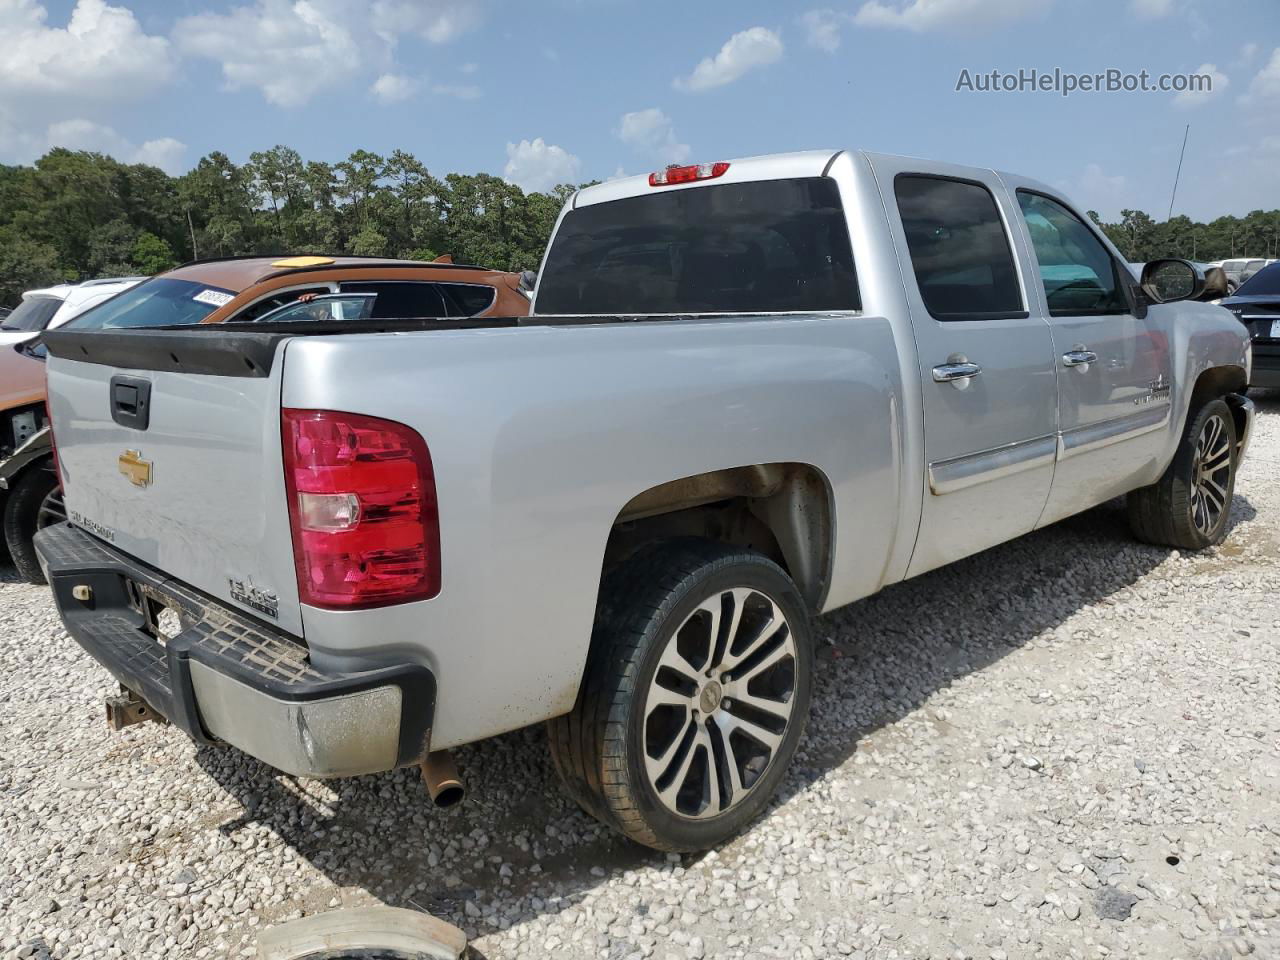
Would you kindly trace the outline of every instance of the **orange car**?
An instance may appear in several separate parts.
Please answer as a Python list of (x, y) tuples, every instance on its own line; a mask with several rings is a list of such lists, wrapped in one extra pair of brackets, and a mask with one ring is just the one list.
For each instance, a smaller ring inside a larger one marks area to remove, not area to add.
[[(360, 257), (303, 256), (299, 257), (244, 257), (197, 261), (144, 281), (68, 322), (66, 329), (145, 327), (236, 321), (366, 321), (477, 316), (524, 316), (529, 311), (530, 276), (453, 263), (445, 257), (433, 263)], [(26, 344), (16, 349), (0, 349), (0, 517), (3, 521), (3, 541), (19, 574), (34, 583), (45, 582), (30, 540), (39, 527), (65, 519), (45, 423), (43, 365)]]

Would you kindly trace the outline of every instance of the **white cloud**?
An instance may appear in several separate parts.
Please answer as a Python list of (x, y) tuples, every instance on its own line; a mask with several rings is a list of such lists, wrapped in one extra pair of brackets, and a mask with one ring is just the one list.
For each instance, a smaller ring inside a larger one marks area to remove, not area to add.
[(348, 82), (360, 69), (370, 55), (347, 24), (348, 4), (331, 0), (259, 0), (252, 6), (235, 7), (227, 13), (203, 13), (179, 20), (174, 29), (175, 42), (184, 53), (219, 61), (228, 89), (259, 88), (268, 102), (283, 107), (299, 107), (323, 90)]
[(370, 92), (383, 103), (394, 103), (403, 101), (412, 96), (418, 86), (417, 81), (412, 78), (402, 74), (385, 73), (379, 76), (370, 87)]
[(681, 163), (688, 159), (690, 152), (690, 145), (679, 142), (674, 132), (672, 121), (659, 109), (655, 107), (623, 114), (616, 134), (621, 141), (637, 149), (645, 155), (663, 163)]
[(1211, 85), (1210, 89), (1187, 90), (1177, 93), (1173, 99), (1175, 105), (1184, 108), (1192, 108), (1203, 104), (1222, 94), (1230, 84), (1229, 77), (1218, 69), (1216, 65), (1211, 63), (1204, 63), (1195, 70), (1195, 74), (1208, 76), (1211, 80)]
[(414, 33), (434, 44), (444, 44), (452, 41), (464, 33), (477, 27), (483, 21), (483, 6), (475, 0), (459, 3), (454, 0), (375, 0), (371, 9), (374, 28), (389, 44), (394, 45), (398, 36), (405, 33)]
[(1252, 80), (1248, 93), (1248, 100), (1271, 101), (1280, 101), (1280, 46), (1273, 51), (1269, 60)]
[(171, 175), (177, 175), (189, 168), (184, 161), (187, 149), (186, 144), (171, 137), (164, 137), (146, 141), (133, 152), (133, 162), (147, 164), (158, 167)]
[(1132, 14), (1141, 19), (1158, 19), (1167, 16), (1173, 12), (1174, 5), (1173, 0), (1131, 0), (1130, 7)]
[(51, 123), (44, 136), (42, 144), (34, 144), (37, 153), (53, 147), (62, 147), (72, 150), (105, 153), (124, 163), (141, 163), (155, 166), (175, 176), (188, 168), (183, 162), (187, 149), (185, 144), (173, 138), (167, 137), (147, 141), (138, 146), (109, 126), (82, 118), (77, 118)]
[(145, 34), (130, 9), (109, 5), (102, 0), (77, 0), (65, 27), (48, 26), (48, 10), (36, 0), (0, 0), (0, 36), (4, 37), (0, 69), (0, 101), (32, 107), (31, 98), (70, 97), (102, 101), (130, 99), (146, 94), (169, 79), (174, 68), (167, 39)]
[(1108, 175), (1098, 163), (1089, 163), (1078, 180), (1069, 185), (1069, 192), (1082, 209), (1098, 211), (1105, 221), (1118, 219), (1121, 208), (1133, 206), (1131, 194), (1126, 177), (1119, 175)]
[(678, 78), (673, 82), (677, 88), (696, 92), (710, 89), (731, 83), (750, 71), (773, 63), (780, 59), (783, 53), (783, 44), (777, 32), (758, 26), (735, 34), (724, 44), (716, 56), (703, 59), (688, 78)]
[(413, 34), (437, 45), (449, 42), (481, 23), (482, 7), (476, 3), (456, 4), (438, 0), (376, 0), (371, 4), (357, 0), (254, 0), (223, 13), (202, 13), (180, 19), (173, 30), (174, 41), (182, 52), (219, 62), (228, 89), (259, 89), (267, 101), (281, 107), (303, 106), (321, 92), (348, 84), (363, 75), (375, 74), (370, 91), (385, 102), (397, 102), (412, 94), (415, 85), (410, 79), (388, 70), (399, 36)]
[(841, 45), (841, 28), (849, 18), (846, 14), (827, 8), (809, 10), (800, 17), (800, 22), (806, 33), (807, 42), (814, 47), (828, 53), (834, 53)]
[(462, 100), (474, 100), (483, 96), (480, 88), (473, 84), (441, 83), (432, 85), (431, 90), (434, 95), (451, 97)]
[(540, 136), (532, 141), (524, 140), (517, 144), (508, 142), (506, 150), (508, 159), (504, 171), (504, 179), (519, 186), (526, 191), (546, 191), (561, 183), (570, 183), (576, 180), (580, 166), (579, 159), (559, 146), (546, 143)]
[(1046, 12), (1054, 0), (906, 0), (902, 2), (898, 0), (871, 0), (860, 8), (853, 19), (860, 26), (899, 28), (920, 32), (937, 29), (960, 28), (977, 30), (1003, 22), (1013, 21)]

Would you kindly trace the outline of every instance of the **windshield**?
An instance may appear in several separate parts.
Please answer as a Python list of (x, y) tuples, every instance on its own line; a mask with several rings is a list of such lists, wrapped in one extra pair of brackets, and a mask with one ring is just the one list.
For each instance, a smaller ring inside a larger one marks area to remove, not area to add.
[(62, 329), (107, 329), (197, 324), (212, 312), (232, 300), (236, 292), (189, 281), (161, 277), (144, 282), (70, 320)]
[(555, 235), (537, 296), (538, 314), (655, 314), (853, 310), (860, 306), (846, 221), (834, 181), (819, 177), (725, 184), (654, 193), (586, 206), (567, 213)]
[(33, 296), (27, 298), (5, 318), (0, 323), (0, 330), (34, 332), (44, 330), (52, 317), (62, 305), (63, 299), (50, 296)]
[(1260, 270), (1238, 288), (1233, 296), (1259, 296), (1280, 295), (1280, 264), (1274, 264)]

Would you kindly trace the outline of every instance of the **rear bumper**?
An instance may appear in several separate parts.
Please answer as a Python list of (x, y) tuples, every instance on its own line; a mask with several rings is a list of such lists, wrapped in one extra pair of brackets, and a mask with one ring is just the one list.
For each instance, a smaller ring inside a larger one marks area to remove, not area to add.
[(1266, 388), (1280, 388), (1280, 342), (1272, 343), (1259, 343), (1255, 341), (1252, 346), (1252, 367), (1249, 385), (1253, 387)]
[[(160, 574), (66, 522), (43, 530), (36, 536), (36, 548), (62, 618), (70, 635), (117, 679), (199, 743), (226, 742), (286, 773), (316, 777), (349, 776), (383, 771), (422, 760), (428, 751), (435, 706), (436, 677), (428, 668), (410, 663), (343, 675), (320, 673), (310, 664), (304, 644)], [(181, 628), (167, 639), (162, 639), (157, 616), (166, 608), (177, 610)], [(76, 586), (91, 588), (91, 599), (82, 602), (72, 595)]]

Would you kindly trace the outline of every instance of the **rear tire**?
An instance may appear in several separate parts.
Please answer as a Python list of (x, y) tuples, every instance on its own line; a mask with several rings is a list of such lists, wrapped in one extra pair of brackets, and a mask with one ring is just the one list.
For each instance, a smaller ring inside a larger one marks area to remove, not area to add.
[(57, 476), (51, 465), (37, 464), (24, 471), (12, 487), (4, 505), (3, 524), (4, 538), (12, 561), (19, 575), (28, 582), (35, 584), (46, 584), (32, 540), (38, 529), (65, 518)]
[(1225, 536), (1233, 497), (1236, 468), (1236, 429), (1231, 409), (1224, 400), (1215, 397), (1190, 415), (1181, 441), (1171, 464), (1157, 483), (1128, 493), (1127, 504), (1130, 525), (1136, 537), (1149, 543), (1189, 550), (1199, 550), (1220, 543)]
[(588, 812), (643, 845), (666, 851), (707, 850), (737, 834), (765, 809), (786, 772), (807, 722), (814, 657), (807, 611), (792, 581), (773, 561), (753, 551), (697, 540), (680, 540), (649, 546), (609, 575), (603, 583), (585, 676), (574, 712), (548, 722), (553, 760), (569, 794)]

